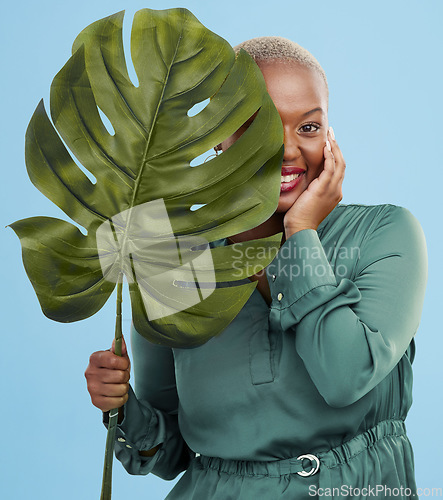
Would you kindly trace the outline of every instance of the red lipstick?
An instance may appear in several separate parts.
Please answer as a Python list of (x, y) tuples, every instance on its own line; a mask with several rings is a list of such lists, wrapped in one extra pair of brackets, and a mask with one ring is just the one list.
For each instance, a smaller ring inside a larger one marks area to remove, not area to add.
[(282, 176), (296, 174), (300, 174), (297, 178), (292, 180), (288, 182), (281, 182), (280, 193), (284, 193), (293, 190), (298, 184), (304, 176), (305, 170), (300, 168), (294, 167), (283, 167), (282, 172)]
[(300, 173), (304, 173), (305, 171), (305, 169), (297, 167), (292, 166), (288, 166), (286, 167), (282, 167), (282, 172), (281, 174), (282, 176), (295, 174)]

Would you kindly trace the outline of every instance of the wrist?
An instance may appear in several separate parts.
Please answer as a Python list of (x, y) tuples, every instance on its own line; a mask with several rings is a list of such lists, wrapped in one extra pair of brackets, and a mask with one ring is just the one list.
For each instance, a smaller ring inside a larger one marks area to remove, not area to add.
[(317, 230), (318, 226), (316, 228), (315, 225), (305, 225), (303, 226), (285, 226), (285, 238), (288, 239), (294, 234), (305, 229), (310, 229)]

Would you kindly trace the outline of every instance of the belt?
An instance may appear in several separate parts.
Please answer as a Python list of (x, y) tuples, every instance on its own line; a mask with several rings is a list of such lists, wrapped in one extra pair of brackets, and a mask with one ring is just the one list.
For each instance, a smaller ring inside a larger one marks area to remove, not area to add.
[(254, 461), (225, 459), (197, 454), (196, 458), (203, 468), (209, 468), (230, 474), (250, 476), (260, 476), (277, 477), (294, 473), (304, 477), (311, 476), (319, 472), (325, 480), (329, 470), (342, 465), (380, 440), (389, 436), (406, 436), (405, 422), (400, 419), (390, 419), (381, 421), (376, 425), (342, 444), (327, 451), (319, 452), (315, 454), (311, 453), (302, 454), (297, 457), (270, 461)]
[(216, 457), (210, 457), (198, 454), (197, 458), (200, 462), (203, 468), (213, 469), (230, 474), (250, 476), (258, 476), (279, 477), (283, 475), (295, 473), (301, 476), (309, 476), (314, 474), (319, 470), (320, 464), (320, 460), (315, 455), (309, 454), (305, 454), (296, 458), (292, 458), (272, 461), (245, 461), (229, 460)]

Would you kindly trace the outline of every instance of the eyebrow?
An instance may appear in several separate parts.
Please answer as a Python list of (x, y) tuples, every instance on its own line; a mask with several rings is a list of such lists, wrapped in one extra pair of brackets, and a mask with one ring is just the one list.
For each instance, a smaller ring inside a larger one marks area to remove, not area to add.
[(321, 111), (323, 115), (324, 114), (323, 109), (320, 107), (316, 107), (318, 108), (315, 108), (307, 112), (302, 115), (304, 117), (318, 111)]

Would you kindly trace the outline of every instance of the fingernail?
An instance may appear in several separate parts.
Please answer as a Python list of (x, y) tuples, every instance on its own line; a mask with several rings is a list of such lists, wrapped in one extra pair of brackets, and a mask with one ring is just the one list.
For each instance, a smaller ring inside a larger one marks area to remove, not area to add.
[(329, 140), (326, 140), (326, 145), (329, 151), (332, 152), (331, 147)]
[(335, 139), (335, 135), (332, 127), (329, 127), (329, 131), (331, 136), (334, 141)]

